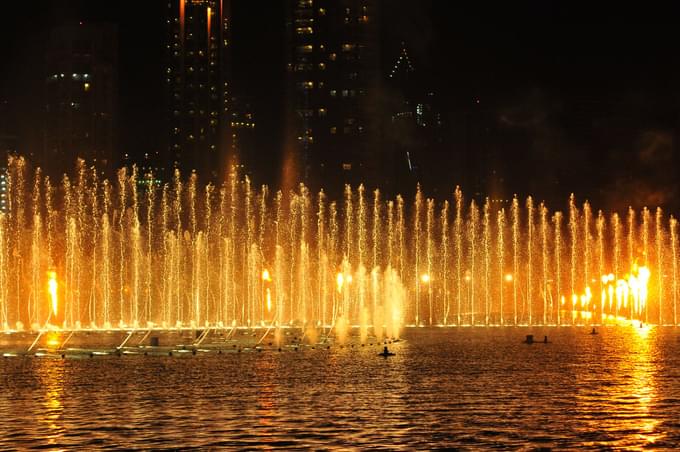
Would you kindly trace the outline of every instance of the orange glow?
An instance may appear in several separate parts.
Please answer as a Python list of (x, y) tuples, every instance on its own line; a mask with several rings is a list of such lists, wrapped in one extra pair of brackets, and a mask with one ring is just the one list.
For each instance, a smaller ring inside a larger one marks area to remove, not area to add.
[(337, 289), (339, 293), (340, 291), (341, 293), (344, 282), (344, 278), (342, 273), (338, 273), (336, 279)]
[(208, 58), (210, 58), (210, 49), (211, 29), (211, 16), (212, 10), (211, 12), (211, 7), (207, 7), (207, 40)]
[(271, 279), (269, 271), (266, 269), (264, 269), (262, 273), (262, 280), (267, 282), (271, 282)]
[(421, 281), (424, 283), (429, 283), (430, 281), (430, 275), (428, 274), (423, 274), (421, 277)]
[(48, 291), (50, 295), (51, 301), (52, 312), (55, 317), (57, 314), (58, 303), (57, 294), (58, 286), (56, 278), (56, 271), (48, 271)]
[(512, 282), (513, 280), (513, 275), (511, 273), (507, 273), (504, 278), (506, 282)]
[(185, 16), (185, 1), (187, 0), (180, 0), (179, 8), (180, 28), (180, 38), (181, 44), (183, 47), (184, 39)]

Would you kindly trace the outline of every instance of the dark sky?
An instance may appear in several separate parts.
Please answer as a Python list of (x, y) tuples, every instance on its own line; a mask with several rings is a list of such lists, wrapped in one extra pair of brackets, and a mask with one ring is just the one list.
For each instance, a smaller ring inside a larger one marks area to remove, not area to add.
[[(417, 69), (436, 94), (446, 122), (449, 147), (425, 163), (442, 179), (466, 158), (462, 157), (484, 146), (493, 157), (484, 165), (504, 175), (509, 189), (522, 195), (532, 192), (560, 196), (570, 192), (605, 203), (606, 207), (621, 208), (621, 203), (677, 206), (680, 195), (674, 185), (679, 175), (678, 127), (680, 123), (680, 41), (676, 29), (680, 8), (647, 3), (626, 7), (619, 3), (597, 7), (566, 2), (471, 2), (386, 0), (382, 45), (387, 56), (397, 53), (400, 40), (406, 40)], [(135, 154), (157, 149), (162, 143), (162, 52), (166, 1), (156, 0), (129, 2), (107, 1), (41, 0), (11, 3), (12, 12), (0, 31), (0, 95), (15, 104), (21, 147), (36, 146), (33, 120), (40, 107), (44, 31), (61, 23), (80, 20), (113, 22), (119, 25), (120, 43), (120, 149)], [(234, 1), (233, 13), (235, 85), (251, 99), (257, 115), (263, 152), (275, 154), (280, 146), (283, 103), (283, 2)], [(476, 135), (469, 130), (483, 130)]]

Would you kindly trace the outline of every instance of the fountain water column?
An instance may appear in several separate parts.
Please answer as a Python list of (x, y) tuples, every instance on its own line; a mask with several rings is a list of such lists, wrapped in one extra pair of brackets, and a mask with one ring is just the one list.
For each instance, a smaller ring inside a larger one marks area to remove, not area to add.
[(599, 209), (596, 223), (597, 239), (597, 254), (598, 280), (600, 288), (600, 323), (603, 324), (605, 319), (605, 307), (607, 295), (603, 279), (606, 272), (605, 269), (605, 263), (604, 258), (605, 254), (604, 245), (604, 237), (605, 219), (602, 211)]
[[(615, 213), (612, 216), (612, 225), (614, 236), (614, 255), (613, 260), (614, 274), (613, 272), (615, 282), (619, 281), (620, 273), (619, 264), (621, 257), (621, 226), (619, 214)], [(614, 303), (614, 309), (615, 317), (618, 317), (619, 311), (618, 299)], [(612, 298), (610, 295), (610, 300)]]
[(577, 272), (576, 274), (577, 264), (577, 246), (578, 240), (577, 230), (578, 212), (575, 203), (574, 194), (572, 193), (569, 200), (569, 220), (570, 242), (570, 274), (571, 310), (571, 322), (573, 326), (575, 323), (577, 293), (576, 284)]
[(403, 198), (399, 195), (397, 197), (397, 222), (396, 229), (397, 251), (397, 266), (399, 278), (403, 281), (404, 279), (404, 266), (406, 265), (405, 258), (406, 254), (405, 247), (405, 227), (404, 204)]
[(483, 207), (482, 234), (482, 238), (484, 265), (483, 281), (484, 289), (484, 301), (485, 317), (484, 324), (488, 326), (490, 319), (490, 306), (491, 300), (489, 283), (490, 285), (490, 269), (491, 247), (490, 202), (488, 196)]
[(557, 302), (556, 322), (558, 326), (561, 324), (562, 296), (561, 289), (562, 253), (561, 255), (562, 245), (562, 232), (561, 228), (562, 222), (562, 212), (557, 211), (553, 216), (554, 228), (554, 251), (555, 273), (555, 294)]
[(131, 225), (132, 229), (131, 234), (132, 238), (131, 247), (133, 284), (132, 285), (132, 315), (131, 322), (135, 327), (139, 326), (139, 309), (140, 287), (140, 256), (142, 247), (141, 244), (141, 225), (139, 219), (139, 203), (137, 185), (137, 167), (133, 166), (132, 174), (130, 179), (132, 200), (132, 221)]
[(326, 253), (326, 218), (325, 195), (322, 189), (318, 194), (317, 219), (317, 228), (316, 232), (317, 238), (316, 244), (317, 248), (317, 298), (321, 304), (321, 314), (316, 318), (321, 319), (322, 326), (326, 325), (328, 271), (328, 261)]
[(413, 222), (414, 226), (414, 274), (413, 279), (415, 290), (415, 324), (420, 326), (420, 284), (421, 280), (420, 263), (420, 250), (421, 228), (422, 193), (420, 190), (420, 186), (418, 185), (415, 197), (414, 212)]
[(376, 188), (373, 193), (373, 202), (372, 229), (371, 233), (372, 237), (372, 250), (371, 279), (371, 295), (372, 303), (371, 312), (373, 316), (373, 323), (377, 323), (377, 317), (379, 289), (377, 278), (377, 273), (380, 266), (380, 248), (386, 245), (381, 239), (381, 226), (382, 222), (381, 213), (380, 191)]
[(518, 289), (517, 282), (519, 278), (518, 269), (519, 271), (519, 205), (517, 197), (514, 195), (511, 206), (512, 226), (512, 241), (513, 263), (513, 276), (512, 280), (513, 288), (513, 324), (518, 325), (518, 308), (517, 304), (518, 298)]
[(358, 223), (357, 232), (357, 251), (358, 261), (357, 268), (359, 276), (357, 283), (360, 319), (365, 316), (366, 304), (366, 288), (365, 267), (367, 264), (367, 250), (368, 252), (367, 239), (368, 232), (367, 223), (367, 212), (365, 196), (365, 190), (362, 183), (358, 189), (358, 214), (357, 219)]
[(665, 269), (663, 265), (663, 253), (662, 248), (664, 240), (662, 221), (662, 210), (658, 206), (656, 210), (655, 223), (656, 265), (657, 283), (658, 317), (658, 324), (663, 326), (664, 288), (664, 277)]
[(462, 205), (463, 201), (462, 196), (462, 192), (459, 187), (456, 187), (454, 195), (456, 210), (456, 215), (454, 225), (455, 248), (456, 262), (456, 278), (457, 300), (457, 326), (461, 326), (461, 313), (462, 291), (462, 278), (461, 276), (463, 260), (463, 251), (462, 247), (463, 231)]
[(29, 324), (42, 324), (40, 316), (42, 277), (41, 261), (42, 229), (42, 218), (40, 210), (41, 203), (40, 182), (40, 169), (38, 168), (35, 174), (32, 202), (33, 211), (32, 218), (31, 264), (31, 288), (28, 302)]
[(284, 289), (283, 291), (285, 277), (284, 276), (284, 252), (282, 244), (283, 232), (282, 192), (278, 191), (275, 200), (275, 216), (274, 233), (275, 239), (274, 254), (274, 279), (275, 301), (275, 312), (274, 317), (278, 320), (276, 321), (277, 327), (283, 323), (284, 307)]
[(534, 208), (532, 196), (528, 196), (526, 201), (527, 215), (527, 285), (526, 302), (528, 310), (528, 324), (532, 326), (533, 320), (533, 246), (534, 224)]
[(476, 280), (475, 276), (476, 264), (476, 248), (479, 219), (479, 214), (478, 209), (474, 200), (472, 200), (470, 206), (468, 229), (468, 233), (469, 255), (468, 253), (470, 271), (468, 279), (466, 274), (466, 281), (469, 287), (469, 303), (468, 303), (470, 310), (470, 325), (475, 326), (475, 307), (474, 303), (475, 299), (475, 290)]
[[(585, 201), (583, 207), (583, 235), (582, 233), (584, 250), (583, 281), (584, 279), (583, 287), (587, 288), (591, 286), (592, 281), (590, 276), (592, 252), (591, 249), (591, 234), (590, 232), (592, 220), (592, 211), (589, 202)], [(587, 308), (592, 309), (590, 302)]]
[[(338, 262), (338, 248), (339, 228), (337, 206), (336, 202), (332, 201), (329, 207), (329, 261), (333, 263)], [(335, 323), (335, 318), (338, 308), (336, 290), (332, 290), (333, 296), (331, 314), (331, 325)], [(334, 286), (335, 274), (334, 271), (328, 281), (332, 288)]]
[(181, 270), (182, 266), (182, 259), (181, 246), (183, 234), (182, 227), (182, 197), (183, 185), (181, 181), (179, 172), (176, 168), (174, 175), (174, 192), (175, 196), (173, 205), (175, 226), (173, 241), (173, 278), (174, 286), (173, 290), (174, 294), (173, 298), (175, 315), (175, 323), (180, 324), (183, 318), (182, 299), (182, 288), (181, 284), (183, 275)]
[(500, 306), (499, 309), (499, 321), (501, 326), (504, 325), (504, 284), (506, 280), (505, 273), (505, 250), (504, 246), (505, 216), (505, 211), (502, 207), (497, 214), (497, 250), (499, 281), (499, 289), (498, 293)]
[[(650, 213), (647, 207), (644, 207), (642, 214), (642, 229), (641, 233), (642, 237), (643, 255), (643, 264), (646, 268), (649, 266), (649, 230), (651, 218), (650, 217)], [(644, 309), (644, 320), (647, 324), (649, 320), (649, 303), (645, 302)]]
[[(49, 176), (46, 176), (44, 182), (45, 211), (46, 225), (46, 229), (45, 233), (46, 243), (47, 267), (49, 271), (56, 270), (54, 259), (54, 239), (56, 216), (56, 212), (53, 205), (54, 190), (51, 183)], [(96, 245), (96, 241), (94, 241), (94, 245)]]
[(673, 325), (678, 325), (677, 312), (678, 285), (677, 281), (678, 275), (678, 238), (677, 240), (678, 221), (671, 215), (670, 220), (671, 251), (672, 253), (672, 270), (673, 292)]
[[(96, 327), (98, 323), (98, 306), (99, 308), (98, 298), (97, 275), (102, 267), (98, 250), (98, 246), (101, 240), (100, 234), (102, 229), (100, 225), (101, 219), (99, 209), (99, 183), (96, 169), (94, 167), (90, 169), (91, 175), (91, 185), (88, 191), (90, 214), (90, 218), (86, 223), (90, 225), (91, 231), (90, 240), (87, 247), (91, 250), (91, 263), (90, 267), (91, 271), (89, 296), (87, 302), (89, 322), (90, 326)], [(47, 267), (50, 268), (49, 262)]]
[(199, 287), (203, 288), (202, 298), (204, 305), (203, 309), (206, 322), (216, 322), (218, 319), (215, 312), (212, 291), (211, 262), (215, 262), (214, 254), (211, 252), (214, 248), (211, 244), (216, 242), (213, 239), (213, 200), (214, 186), (211, 184), (206, 184), (204, 191), (204, 242), (201, 248), (202, 267), (203, 271), (199, 275)]
[[(629, 206), (628, 213), (628, 224), (627, 239), (628, 261), (628, 271), (632, 272), (634, 267), (636, 264), (635, 256), (634, 252), (635, 248), (635, 211)], [(632, 320), (633, 317), (633, 303), (629, 303), (629, 315)]]
[(426, 214), (426, 274), (425, 281), (427, 289), (428, 303), (428, 319), (429, 325), (433, 325), (433, 285), (432, 278), (434, 258), (434, 240), (433, 236), (434, 220), (434, 200), (429, 198), (425, 201), (427, 205)]
[(228, 306), (225, 313), (229, 320), (236, 321), (237, 317), (237, 304), (236, 267), (235, 263), (236, 257), (236, 245), (239, 240), (236, 233), (237, 229), (238, 199), (238, 183), (236, 169), (233, 165), (229, 174), (229, 234), (227, 254), (227, 261), (228, 279), (227, 283), (228, 291), (228, 295), (226, 299)]
[(0, 212), (0, 326), (4, 329), (9, 329), (8, 304), (8, 284), (7, 271), (8, 267), (7, 242), (7, 214)]
[(442, 282), (442, 287), (444, 299), (444, 307), (443, 324), (447, 326), (450, 313), (450, 300), (449, 277), (449, 233), (448, 218), (449, 202), (445, 200), (442, 207), (440, 220), (441, 234), (441, 239), (440, 270)]
[(84, 249), (86, 232), (86, 226), (88, 223), (86, 219), (86, 204), (85, 200), (86, 192), (86, 169), (84, 160), (78, 158), (76, 167), (78, 175), (76, 189), (76, 205), (75, 214), (76, 220), (75, 243), (75, 257), (76, 261), (75, 276), (75, 303), (76, 323), (74, 324), (78, 329), (81, 325), (82, 311), (82, 295), (87, 292), (85, 289), (86, 274), (87, 268), (92, 266), (86, 265)]
[(548, 245), (548, 230), (547, 209), (544, 203), (542, 201), (539, 206), (540, 218), (541, 250), (542, 284), (543, 312), (543, 319), (542, 324), (547, 325), (548, 321), (547, 317), (548, 309), (549, 281), (548, 283), (548, 264), (549, 260)]

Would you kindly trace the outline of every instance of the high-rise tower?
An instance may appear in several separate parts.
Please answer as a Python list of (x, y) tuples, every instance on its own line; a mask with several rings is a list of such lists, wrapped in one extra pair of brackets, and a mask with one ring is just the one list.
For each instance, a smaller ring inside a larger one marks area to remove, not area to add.
[(294, 152), (305, 180), (313, 183), (323, 180), (325, 185), (339, 185), (343, 182), (360, 182), (370, 178), (380, 161), (379, 131), (380, 103), (379, 95), (380, 71), (379, 34), (379, 0), (287, 0), (288, 92), (287, 96), (288, 114), (286, 152)]
[(229, 0), (168, 0), (168, 39), (166, 44), (167, 64), (165, 70), (167, 91), (169, 136), (167, 162), (187, 172), (197, 170), (203, 177), (218, 178), (224, 174), (224, 166), (232, 152), (232, 130), (230, 126), (230, 79), (229, 75), (230, 21), (230, 9)]
[(51, 34), (47, 49), (45, 87), (46, 98), (45, 109), (45, 131), (43, 156), (38, 163), (44, 166), (44, 170), (57, 176), (72, 169), (77, 158), (81, 158), (105, 172), (115, 167), (114, 157), (117, 95), (117, 58), (118, 52), (117, 29), (114, 25), (81, 23), (56, 29)]

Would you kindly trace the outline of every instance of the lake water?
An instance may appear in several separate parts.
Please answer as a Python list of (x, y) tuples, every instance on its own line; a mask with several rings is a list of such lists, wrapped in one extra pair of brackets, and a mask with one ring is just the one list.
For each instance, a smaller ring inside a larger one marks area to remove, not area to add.
[[(608, 327), (591, 336), (585, 328), (521, 328), (406, 329), (403, 341), (388, 346), (397, 354), (386, 359), (376, 356), (382, 345), (275, 351), (183, 354), (179, 356), (9, 357), (0, 360), (0, 449), (196, 448), (200, 449), (367, 448), (418, 450), (444, 447), (471, 448), (677, 448), (680, 444), (680, 330), (673, 328)], [(525, 334), (533, 334), (540, 340), (547, 334), (551, 343), (522, 344)]]

